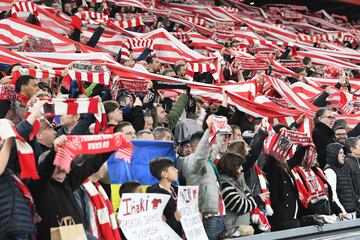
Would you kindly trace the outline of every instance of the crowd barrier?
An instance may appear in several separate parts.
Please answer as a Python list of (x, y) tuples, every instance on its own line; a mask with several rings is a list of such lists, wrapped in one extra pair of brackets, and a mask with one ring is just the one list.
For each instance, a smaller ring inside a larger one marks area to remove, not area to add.
[(267, 240), (284, 239), (288, 240), (289, 239), (293, 240), (298, 239), (305, 240), (309, 239), (314, 240), (335, 240), (339, 239), (344, 240), (360, 240), (360, 218), (355, 220), (347, 221), (331, 224), (327, 224), (321, 227), (317, 226), (310, 226), (287, 230), (268, 233), (259, 234), (246, 237), (232, 238), (238, 240)]

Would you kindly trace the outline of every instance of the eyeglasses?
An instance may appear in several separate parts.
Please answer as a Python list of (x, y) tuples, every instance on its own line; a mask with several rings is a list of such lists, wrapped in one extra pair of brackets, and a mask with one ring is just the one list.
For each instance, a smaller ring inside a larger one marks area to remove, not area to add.
[(322, 116), (323, 118), (334, 119), (336, 118), (333, 116)]
[(228, 139), (231, 138), (232, 134), (220, 134), (222, 135), (224, 139)]

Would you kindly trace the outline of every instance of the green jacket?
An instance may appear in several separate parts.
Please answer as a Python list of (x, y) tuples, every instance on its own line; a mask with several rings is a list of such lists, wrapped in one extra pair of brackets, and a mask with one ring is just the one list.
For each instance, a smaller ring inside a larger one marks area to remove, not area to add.
[(167, 116), (168, 120), (168, 123), (167, 128), (169, 128), (172, 132), (176, 126), (179, 119), (187, 104), (188, 100), (188, 95), (186, 94), (181, 94), (178, 99), (174, 104)]

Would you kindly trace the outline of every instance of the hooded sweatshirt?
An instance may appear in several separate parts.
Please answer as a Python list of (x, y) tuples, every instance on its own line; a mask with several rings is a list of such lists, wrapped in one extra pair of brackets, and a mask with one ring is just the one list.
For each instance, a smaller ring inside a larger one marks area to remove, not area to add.
[(339, 151), (345, 147), (339, 143), (331, 143), (326, 147), (326, 151), (327, 163), (325, 167), (325, 173), (332, 188), (333, 196), (334, 200), (341, 208), (343, 212), (351, 213), (356, 211), (356, 199), (352, 182), (351, 177), (350, 169), (347, 163), (341, 165), (338, 160)]

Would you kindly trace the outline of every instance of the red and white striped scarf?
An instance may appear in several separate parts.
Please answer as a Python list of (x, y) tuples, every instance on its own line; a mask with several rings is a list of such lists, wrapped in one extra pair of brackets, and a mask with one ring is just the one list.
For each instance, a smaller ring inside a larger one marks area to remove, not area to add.
[(239, 11), (239, 9), (231, 7), (225, 6), (224, 6), (219, 7), (225, 10), (225, 11), (231, 13), (235, 13)]
[(17, 1), (19, 2), (15, 2), (15, 3), (12, 7), (11, 12), (13, 17), (17, 17), (17, 13), (24, 12), (29, 12), (36, 16), (38, 15), (37, 8), (35, 4), (36, 3), (23, 1)]
[(82, 184), (90, 200), (93, 212), (90, 216), (91, 216), (90, 223), (90, 228), (91, 234), (100, 240), (119, 240), (121, 239), (118, 227), (112, 206), (110, 201), (106, 193), (102, 187), (98, 182), (94, 184), (87, 178)]
[(99, 24), (104, 22), (108, 22), (109, 21), (109, 17), (106, 15), (102, 13), (98, 13), (90, 11), (83, 11), (85, 12), (77, 13), (76, 12), (76, 16), (80, 17), (82, 20), (86, 21), (91, 24)]
[(133, 144), (121, 133), (116, 133), (114, 134), (90, 135), (68, 135), (65, 145), (59, 148), (54, 161), (54, 165), (61, 166), (67, 172), (69, 172), (71, 163), (77, 155), (84, 154), (96, 154), (110, 152), (116, 150), (122, 152), (125, 159), (129, 161), (131, 157), (133, 149)]
[(318, 108), (311, 103), (303, 100), (284, 82), (272, 77), (267, 76), (269, 75), (264, 75), (264, 77), (265, 81), (269, 81), (274, 89), (285, 99), (295, 107), (295, 108), (304, 112), (308, 112), (314, 115)]
[(200, 25), (204, 27), (206, 27), (206, 21), (204, 19), (193, 17), (185, 17), (184, 19), (189, 22), (193, 24)]
[(295, 143), (295, 145), (310, 146), (306, 153), (303, 162), (308, 166), (312, 163), (316, 156), (316, 152), (312, 141), (308, 134), (294, 131), (286, 130), (282, 129), (279, 134), (275, 133), (267, 137), (264, 142), (263, 149), (264, 154), (272, 156), (279, 161), (286, 161), (289, 157), (289, 153)]
[(148, 48), (153, 49), (153, 44), (154, 44), (152, 39), (133, 38), (128, 38), (122, 43), (121, 56), (121, 60), (129, 60), (131, 57), (130, 49), (134, 49), (138, 48), (143, 49)]
[(189, 41), (190, 39), (189, 35), (187, 34), (189, 33), (183, 32), (172, 32), (170, 33), (180, 41), (183, 43), (185, 43)]
[(231, 134), (231, 128), (228, 124), (228, 121), (226, 117), (222, 116), (217, 116), (215, 115), (214, 114), (212, 124), (211, 122), (209, 137), (208, 146), (210, 146), (217, 141), (216, 137), (219, 132), (224, 132), (230, 134)]
[[(31, 193), (26, 185), (13, 173), (12, 172), (12, 177), (13, 177), (20, 191), (23, 195), (26, 200), (30, 210), (33, 217), (33, 221), (34, 223), (38, 223), (41, 221), (41, 217), (37, 214), (34, 201), (32, 196)], [(33, 237), (32, 237), (32, 239), (37, 239)]]
[(254, 39), (247, 38), (245, 42), (246, 43), (250, 45), (254, 44), (257, 45), (274, 46), (294, 46), (294, 43), (290, 42), (276, 41), (270, 41), (266, 40)]
[(71, 79), (73, 80), (90, 82), (91, 83), (96, 83), (101, 84), (107, 86), (110, 84), (110, 80), (111, 72), (107, 71), (87, 71), (73, 70), (69, 70), (68, 73)]
[(143, 22), (145, 23), (148, 22), (155, 22), (157, 21), (157, 17), (153, 13), (149, 13), (145, 12), (147, 13), (117, 13), (115, 19), (122, 21), (131, 19), (139, 17), (141, 17)]
[(355, 109), (353, 103), (355, 99), (353, 95), (349, 93), (346, 93), (342, 91), (340, 91), (340, 95), (339, 108), (341, 111), (342, 112), (346, 114), (351, 114)]
[[(230, 55), (232, 55), (236, 57), (239, 57), (244, 56), (244, 53), (247, 53), (247, 48), (244, 46), (237, 46), (239, 47), (234, 47), (230, 49), (227, 50), (232, 54)], [(250, 57), (251, 56), (247, 57), (250, 58)]]
[(331, 17), (343, 20), (346, 22), (348, 22), (347, 16), (343, 15), (338, 15), (333, 13), (332, 12)]
[(199, 73), (209, 72), (211, 73), (215, 81), (215, 82), (219, 82), (219, 77), (218, 75), (215, 67), (214, 64), (208, 63), (188, 63), (186, 71), (186, 75), (192, 80), (195, 72), (201, 72)]
[(246, 56), (245, 58), (241, 57), (237, 57), (232, 61), (231, 66), (231, 67), (234, 72), (238, 72), (240, 70), (238, 69), (247, 70), (252, 70), (250, 71), (259, 70), (266, 70), (269, 68), (266, 62), (263, 61), (258, 59), (248, 59)]
[(11, 121), (6, 119), (0, 119), (0, 139), (6, 139), (14, 137), (15, 139), (15, 143), (17, 150), (19, 161), (21, 172), (20, 174), (21, 178), (31, 178), (35, 180), (39, 178), (36, 168), (36, 164), (34, 155), (32, 147), (24, 140), (22, 136), (20, 136), (15, 127)]
[(12, 74), (13, 81), (16, 81), (16, 79), (23, 75), (29, 75), (37, 79), (42, 79), (47, 78), (58, 77), (63, 76), (63, 72), (62, 70), (48, 69), (33, 69), (23, 68), (16, 71), (15, 70)]
[(251, 220), (253, 224), (257, 224), (259, 229), (262, 231), (266, 232), (270, 231), (271, 227), (270, 223), (269, 223), (267, 218), (265, 214), (258, 208), (255, 208), (250, 212), (251, 216)]
[(142, 20), (142, 17), (137, 17), (129, 20), (121, 21), (114, 21), (114, 25), (118, 27), (124, 28), (125, 29), (139, 26), (143, 26), (144, 24)]
[(148, 48), (152, 49), (154, 43), (152, 39), (133, 38), (127, 38), (125, 44), (130, 48)]
[(105, 1), (103, 0), (85, 0), (88, 2), (97, 3), (101, 3)]
[[(94, 132), (97, 133), (103, 128), (106, 128), (107, 124), (105, 110), (100, 98), (96, 97), (90, 98), (67, 99), (53, 98), (54, 99), (46, 98), (42, 98), (40, 100), (48, 101), (47, 102), (54, 105), (54, 111), (53, 115), (70, 115), (88, 113), (94, 114), (96, 119)], [(29, 111), (32, 112), (31, 108)]]
[[(259, 165), (255, 164), (255, 169), (257, 173), (261, 190), (262, 193), (268, 192), (266, 184), (266, 181), (262, 173), (262, 170), (257, 166)], [(265, 203), (265, 214), (268, 216), (272, 216), (273, 214), (274, 213), (272, 208), (271, 207), (270, 198), (266, 198)]]
[(325, 185), (328, 185), (327, 180), (322, 170), (318, 168), (315, 168), (316, 174), (312, 168), (306, 168), (297, 166), (291, 170), (292, 173), (295, 179), (295, 182), (299, 193), (299, 197), (302, 205), (307, 208), (310, 203), (315, 203), (323, 199), (329, 200), (327, 191)]

